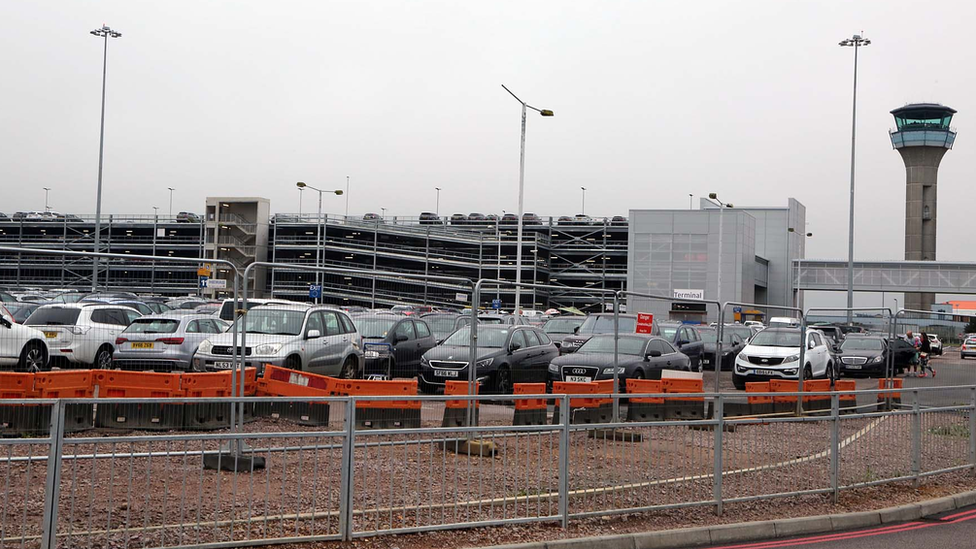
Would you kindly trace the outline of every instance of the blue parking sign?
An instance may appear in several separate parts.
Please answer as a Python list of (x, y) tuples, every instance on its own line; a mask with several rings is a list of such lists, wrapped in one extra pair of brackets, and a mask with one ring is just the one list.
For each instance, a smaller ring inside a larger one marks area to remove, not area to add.
[(198, 279), (199, 288), (202, 289), (207, 288), (209, 277), (205, 276), (199, 276)]
[(309, 285), (309, 298), (316, 299), (321, 298), (322, 292), (322, 285)]
[(492, 309), (497, 310), (501, 309), (502, 303), (503, 302), (499, 299), (493, 299), (492, 302)]

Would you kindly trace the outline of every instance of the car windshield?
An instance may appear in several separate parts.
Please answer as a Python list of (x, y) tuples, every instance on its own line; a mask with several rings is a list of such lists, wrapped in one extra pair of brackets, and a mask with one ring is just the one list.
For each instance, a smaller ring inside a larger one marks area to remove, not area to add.
[(739, 336), (742, 340), (746, 340), (752, 337), (753, 333), (754, 333), (752, 329), (747, 327), (726, 327), (725, 329), (726, 333), (733, 333)]
[[(477, 333), (478, 337), (478, 346), (489, 348), (500, 348), (504, 347), (508, 337), (509, 329), (491, 329), (479, 328)], [(459, 329), (446, 340), (443, 345), (456, 346), (466, 346), (470, 344), (470, 327), (466, 326)]]
[(583, 323), (584, 319), (581, 317), (579, 318), (561, 318), (551, 319), (543, 326), (543, 330), (548, 334), (570, 334), (574, 333), (574, 329)]
[[(611, 354), (614, 352), (614, 338), (611, 336), (598, 336), (590, 339), (586, 342), (578, 349), (577, 353), (588, 353)], [(630, 337), (620, 337), (618, 341), (618, 354), (638, 356), (642, 354), (646, 340), (642, 338)]]
[(479, 316), (478, 322), (482, 324), (503, 324), (505, 319), (500, 316)]
[(796, 330), (771, 330), (767, 329), (757, 334), (751, 342), (751, 345), (758, 346), (796, 348), (800, 347), (800, 332)]
[(662, 336), (669, 340), (673, 340), (674, 336), (678, 330), (678, 327), (674, 326), (661, 326), (660, 331)]
[[(614, 332), (614, 320), (612, 315), (605, 315), (603, 316), (591, 316), (587, 317), (580, 327), (579, 334), (608, 334)], [(619, 317), (619, 333), (633, 333), (636, 329), (636, 318), (632, 317)]]
[(368, 317), (361, 317), (353, 319), (356, 326), (361, 335), (365, 338), (376, 338), (381, 339), (386, 337), (387, 333), (391, 330), (398, 320), (397, 318)]
[(41, 307), (34, 312), (25, 322), (26, 325), (75, 325), (80, 313), (80, 309), (72, 308), (48, 307)]
[[(699, 329), (702, 341), (706, 343), (717, 343), (717, 330)], [(726, 330), (723, 334), (723, 344), (734, 344), (733, 334)]]
[(305, 311), (297, 311), (263, 308), (259, 307), (247, 313), (245, 326), (247, 333), (279, 335), (300, 335), (305, 315)]
[(842, 350), (847, 351), (866, 350), (875, 351), (879, 351), (883, 349), (883, 345), (881, 339), (865, 338), (847, 338), (841, 346)]
[(423, 318), (430, 327), (431, 331), (436, 335), (440, 337), (448, 335), (454, 331), (456, 323), (456, 319), (453, 317), (425, 317)]
[(179, 326), (180, 322), (174, 319), (137, 319), (123, 331), (126, 333), (166, 334), (176, 332)]

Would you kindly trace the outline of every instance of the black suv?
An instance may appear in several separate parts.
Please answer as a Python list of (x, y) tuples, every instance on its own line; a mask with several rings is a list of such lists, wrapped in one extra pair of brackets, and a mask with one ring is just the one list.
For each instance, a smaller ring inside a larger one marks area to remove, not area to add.
[[(575, 329), (573, 334), (564, 338), (559, 346), (560, 354), (570, 353), (575, 351), (592, 336), (596, 334), (612, 334), (614, 330), (614, 315), (610, 313), (589, 314), (580, 326)], [(634, 333), (636, 329), (636, 315), (621, 314), (619, 318), (619, 333)]]
[[(546, 382), (549, 363), (558, 356), (558, 351), (548, 336), (541, 330), (532, 326), (478, 325), (478, 341), (475, 376), (486, 390), (503, 394), (512, 394), (514, 383), (535, 382)], [(468, 364), (470, 349), (470, 325), (459, 329), (440, 345), (424, 354), (421, 360), (419, 386), (422, 393), (433, 393), (444, 386), (447, 380), (463, 381), (468, 379)]]
[(442, 224), (442, 220), (440, 218), (436, 213), (430, 212), (422, 212), (419, 217), (419, 224)]
[(379, 375), (388, 378), (412, 378), (417, 376), (422, 355), (431, 349), (436, 345), (436, 339), (426, 321), (405, 316), (385, 314), (355, 314), (350, 317), (362, 337), (365, 363), (364, 370), (365, 377)]

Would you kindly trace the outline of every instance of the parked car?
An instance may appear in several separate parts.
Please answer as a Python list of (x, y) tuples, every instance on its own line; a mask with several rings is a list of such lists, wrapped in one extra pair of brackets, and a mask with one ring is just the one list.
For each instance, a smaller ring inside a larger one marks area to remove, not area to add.
[(943, 355), (943, 345), (939, 337), (935, 334), (928, 333), (927, 336), (930, 342), (931, 355), (939, 356)]
[(452, 313), (427, 313), (420, 317), (427, 323), (437, 342), (441, 342), (453, 333), (460, 327), (469, 325), (471, 321), (471, 316)]
[(6, 370), (11, 369), (24, 372), (34, 372), (46, 369), (48, 365), (49, 352), (44, 333), (39, 330), (15, 322), (3, 307), (0, 307), (0, 367)]
[(0, 222), (6, 222), (11, 221), (10, 217), (9, 217), (5, 214), (1, 212), (0, 213)]
[(15, 323), (21, 324), (41, 305), (37, 303), (19, 302), (5, 302), (2, 307), (5, 308), (8, 314)]
[(703, 371), (703, 362), (705, 346), (700, 334), (696, 327), (686, 324), (662, 322), (654, 322), (652, 329), (652, 334), (662, 337), (667, 340), (680, 351), (689, 357), (692, 371), (699, 372)]
[(723, 333), (732, 333), (738, 336), (746, 345), (756, 332), (750, 326), (741, 324), (726, 324), (723, 329)]
[(557, 225), (571, 225), (575, 222), (572, 216), (560, 216), (557, 220)]
[(418, 376), (421, 356), (437, 345), (437, 340), (427, 323), (422, 319), (403, 316), (364, 314), (351, 316), (353, 321), (362, 337), (365, 362), (363, 376), (383, 375), (387, 378), (413, 378)]
[[(626, 391), (626, 379), (661, 379), (661, 371), (665, 369), (680, 370), (688, 370), (690, 366), (689, 358), (675, 349), (670, 343), (660, 337), (637, 334), (629, 334), (619, 336), (618, 342), (617, 373), (621, 392)], [(613, 378), (614, 338), (612, 334), (594, 335), (574, 353), (560, 356), (553, 359), (548, 367), (548, 381), (588, 382)]]
[(893, 356), (893, 365), (896, 375), (900, 374), (909, 366), (915, 355), (915, 348), (903, 340), (897, 339), (889, 342), (884, 336), (873, 336), (854, 334), (845, 339), (841, 346), (839, 370), (841, 375), (855, 376), (860, 375), (872, 376), (870, 375), (884, 376), (887, 370), (889, 354)]
[(804, 353), (804, 379), (827, 378), (829, 368), (833, 367), (831, 354), (822, 334), (814, 330), (808, 330), (803, 338), (799, 329), (770, 327), (757, 334), (740, 353), (736, 360), (733, 375), (733, 383), (736, 389), (744, 390), (746, 382), (765, 381), (772, 379), (798, 379), (800, 366), (799, 359), (801, 339), (805, 340), (807, 346)]
[[(558, 351), (548, 336), (539, 329), (531, 326), (483, 325), (478, 327), (478, 343), (475, 375), (486, 389), (497, 393), (508, 394), (512, 392), (514, 382), (546, 382), (549, 363), (558, 356)], [(466, 380), (468, 375), (469, 344), (471, 335), (469, 325), (459, 329), (441, 344), (424, 354), (420, 366), (420, 390), (425, 393), (432, 393), (444, 386), (446, 380)]]
[[(744, 342), (737, 334), (730, 330), (730, 327), (725, 327), (723, 334), (722, 356), (721, 367), (722, 370), (733, 370), (735, 359), (745, 346)], [(703, 343), (703, 354), (701, 358), (703, 369), (710, 370), (714, 368), (714, 361), (717, 350), (718, 332), (717, 328), (705, 327), (701, 327), (697, 329)]]
[(518, 225), (518, 215), (511, 213), (506, 213), (501, 216), (500, 221), (500, 225)]
[(75, 303), (82, 301), (87, 295), (80, 293), (65, 293), (58, 296), (51, 300), (52, 302), (57, 303), (62, 303), (66, 304)]
[(226, 325), (209, 315), (158, 315), (146, 316), (136, 319), (116, 338), (113, 356), (114, 366), (126, 370), (181, 371), (188, 371), (192, 369), (192, 358), (200, 344), (207, 339), (225, 331)]
[(525, 212), (527, 213), (523, 213), (522, 220), (524, 225), (542, 225), (542, 219), (537, 214), (529, 212)]
[(191, 311), (200, 306), (208, 304), (208, 300), (200, 298), (179, 298), (167, 302), (166, 304), (174, 310), (187, 310)]
[(163, 314), (173, 309), (164, 303), (155, 301), (146, 301), (145, 304), (147, 306), (152, 310), (152, 314)]
[(436, 213), (430, 212), (422, 212), (419, 217), (419, 223), (428, 225), (433, 224), (442, 224), (442, 220), (440, 218)]
[[(560, 354), (564, 354), (574, 352), (592, 336), (598, 334), (612, 334), (614, 330), (614, 315), (610, 313), (599, 313), (587, 316), (582, 324), (575, 330), (573, 335), (564, 337), (559, 348)], [(618, 326), (620, 333), (634, 333), (636, 329), (636, 315), (619, 315)]]
[(485, 221), (490, 225), (494, 225), (498, 223), (499, 219), (499, 217), (495, 214), (487, 214), (485, 217)]
[(177, 214), (176, 219), (176, 223), (201, 223), (201, 217), (197, 214), (190, 212), (182, 211)]
[[(363, 360), (361, 337), (350, 317), (340, 310), (331, 307), (295, 304), (287, 305), (256, 307), (238, 320), (247, 331), (244, 352), (247, 367), (263, 368), (264, 363), (292, 369), (345, 378), (355, 378), (362, 370)], [(193, 359), (195, 370), (225, 370), (232, 367), (233, 333), (224, 333), (203, 341)]]
[(590, 217), (586, 215), (581, 213), (574, 216), (573, 221), (576, 225), (590, 225), (594, 224), (594, 220)]
[(380, 222), (383, 220), (381, 215), (373, 212), (370, 212), (363, 215), (363, 221), (374, 222)]
[(487, 219), (484, 213), (472, 212), (467, 216), (467, 220), (469, 224), (486, 224)]
[(615, 215), (610, 220), (610, 225), (615, 226), (622, 226), (628, 224), (627, 218), (623, 216)]
[(449, 220), (451, 225), (463, 225), (467, 224), (467, 215), (460, 213), (456, 213), (451, 215)]
[(94, 303), (79, 303), (60, 305), (45, 305), (39, 308), (25, 321), (25, 325), (31, 326), (43, 332), (48, 345), (52, 367), (80, 366), (102, 369), (111, 368), (116, 339), (131, 322), (142, 316), (138, 311), (124, 306)]
[[(220, 304), (218, 317), (223, 320), (233, 322), (235, 318), (234, 314), (235, 310), (241, 308), (241, 300), (226, 299)], [(263, 305), (290, 305), (299, 304), (296, 302), (279, 299), (248, 298), (247, 303), (247, 310)]]
[(976, 357), (976, 336), (967, 336), (962, 344), (960, 349), (960, 353), (961, 359), (965, 359), (971, 357)]
[(0, 292), (0, 302), (8, 303), (14, 303), (18, 301), (15, 296), (7, 292)]
[(563, 316), (549, 319), (542, 327), (543, 331), (547, 333), (557, 347), (561, 347), (563, 339), (576, 333), (576, 329), (582, 325), (586, 318), (585, 316)]

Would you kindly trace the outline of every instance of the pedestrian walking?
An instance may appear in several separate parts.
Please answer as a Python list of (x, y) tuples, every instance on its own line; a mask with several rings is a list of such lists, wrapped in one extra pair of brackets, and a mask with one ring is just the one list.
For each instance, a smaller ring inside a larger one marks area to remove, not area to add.
[(920, 361), (919, 362), (919, 366), (920, 372), (919, 377), (927, 377), (926, 369), (931, 372), (932, 377), (936, 377), (936, 371), (930, 366), (931, 350), (931, 343), (926, 333), (922, 332), (920, 337), (919, 352)]
[(910, 360), (909, 360), (906, 377), (917, 377), (918, 373), (917, 371), (919, 362), (918, 343), (911, 330), (906, 333), (906, 341), (915, 348), (916, 351)]

